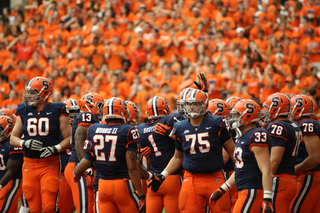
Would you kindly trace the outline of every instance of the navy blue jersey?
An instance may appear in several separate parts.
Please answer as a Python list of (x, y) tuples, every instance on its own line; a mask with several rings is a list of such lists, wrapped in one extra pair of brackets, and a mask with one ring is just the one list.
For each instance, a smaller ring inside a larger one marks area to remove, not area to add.
[[(299, 126), (303, 136), (308, 135), (306, 136), (317, 135), (320, 139), (320, 123), (317, 121), (310, 119), (307, 119), (300, 121), (298, 125)], [(305, 145), (303, 140), (300, 144), (297, 159), (296, 164), (300, 164), (302, 162), (308, 157), (308, 153)], [(320, 163), (319, 165), (308, 171), (320, 171)]]
[[(23, 130), (24, 140), (33, 139), (43, 142), (43, 147), (49, 146), (53, 146), (59, 144), (60, 128), (60, 116), (68, 116), (68, 113), (66, 112), (66, 108), (65, 103), (59, 102), (57, 103), (49, 103), (43, 110), (39, 111), (34, 107), (28, 106), (24, 103), (19, 104), (16, 111), (16, 115), (21, 117), (22, 122), (23, 126)], [(30, 158), (40, 158), (41, 152), (37, 150), (31, 150), (24, 148), (24, 153), (25, 157)], [(55, 153), (54, 155), (59, 155), (59, 153)]]
[(238, 191), (246, 189), (263, 189), (262, 182), (262, 174), (259, 168), (254, 154), (251, 150), (251, 146), (263, 146), (270, 147), (270, 136), (266, 130), (261, 128), (254, 128), (249, 130), (239, 138), (235, 142), (236, 147), (234, 153), (234, 157), (236, 161), (235, 166), (235, 177), (236, 187)]
[(9, 159), (16, 160), (20, 161), (20, 164), (13, 176), (12, 179), (21, 179), (22, 177), (22, 170), (23, 152), (22, 148), (12, 146), (11, 144), (10, 146), (10, 139), (7, 139), (0, 144), (0, 179), (5, 175), (6, 171), (6, 166)]
[[(229, 171), (227, 172), (234, 171), (234, 163), (231, 157), (233, 156), (230, 156), (228, 161), (225, 164), (223, 169), (225, 170), (223, 171)], [(233, 125), (232, 124), (232, 123), (229, 122), (229, 126), (227, 128), (233, 141), (237, 140), (236, 139), (237, 134), (235, 129), (228, 128)]]
[[(140, 138), (139, 143), (141, 144), (141, 148), (149, 147), (151, 149), (151, 153), (149, 157), (151, 163), (151, 167), (150, 171), (153, 173), (161, 173), (167, 165), (170, 160), (173, 156), (175, 151), (175, 141), (169, 137), (158, 134), (154, 132), (154, 127), (158, 124), (156, 123), (161, 123), (165, 124), (166, 119), (172, 127), (175, 122), (179, 121), (178, 118), (171, 114), (164, 117), (153, 123), (142, 123), (137, 126), (139, 132)], [(181, 168), (176, 171), (172, 174), (180, 174)]]
[(281, 174), (285, 173), (287, 174), (294, 175), (294, 169), (296, 162), (296, 158), (298, 150), (299, 145), (302, 137), (302, 134), (297, 124), (287, 120), (281, 120), (273, 122), (268, 125), (267, 130), (271, 137), (271, 147), (279, 146), (285, 148), (281, 161), (277, 169), (275, 174)]
[(88, 127), (95, 123), (99, 123), (99, 122), (95, 115), (90, 112), (81, 112), (74, 121), (72, 125), (71, 142), (71, 155), (69, 159), (69, 162), (72, 162), (79, 163), (79, 160), (76, 153), (75, 144), (75, 140), (74, 138), (76, 130), (78, 126), (86, 126)]
[(223, 169), (224, 163), (222, 155), (222, 145), (231, 138), (231, 137), (226, 127), (228, 125), (225, 120), (220, 116), (206, 116), (200, 126), (195, 127), (190, 124), (188, 120), (184, 120), (180, 122), (176, 122), (173, 129), (172, 134), (176, 136), (176, 150), (183, 152), (184, 156), (183, 165), (182, 165), (184, 169), (192, 173), (205, 174), (211, 174)]
[(85, 144), (84, 149), (86, 153), (85, 158), (90, 161), (95, 163), (96, 169), (99, 173), (99, 179), (111, 180), (112, 179), (120, 179), (129, 178), (127, 165), (126, 160), (126, 154), (127, 150), (136, 152), (137, 148), (137, 143), (139, 139), (139, 135), (138, 130), (134, 127), (130, 125), (111, 125), (96, 123), (89, 127), (88, 132), (88, 139)]

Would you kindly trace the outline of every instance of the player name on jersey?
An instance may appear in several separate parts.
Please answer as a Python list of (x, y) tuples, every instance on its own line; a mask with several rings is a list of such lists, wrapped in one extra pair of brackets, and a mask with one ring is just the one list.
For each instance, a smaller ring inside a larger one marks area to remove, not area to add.
[(117, 134), (117, 132), (118, 128), (104, 128), (98, 127), (95, 132), (95, 133), (110, 134)]

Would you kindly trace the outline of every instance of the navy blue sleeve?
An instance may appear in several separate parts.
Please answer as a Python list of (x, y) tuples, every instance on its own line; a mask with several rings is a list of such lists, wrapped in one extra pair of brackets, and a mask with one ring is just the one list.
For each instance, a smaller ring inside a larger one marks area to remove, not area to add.
[(226, 128), (222, 128), (220, 132), (219, 133), (220, 143), (223, 144), (227, 141), (230, 140), (231, 136), (229, 132)]
[(94, 162), (95, 159), (93, 157), (90, 152), (85, 152), (84, 158), (87, 160), (91, 161), (89, 162)]

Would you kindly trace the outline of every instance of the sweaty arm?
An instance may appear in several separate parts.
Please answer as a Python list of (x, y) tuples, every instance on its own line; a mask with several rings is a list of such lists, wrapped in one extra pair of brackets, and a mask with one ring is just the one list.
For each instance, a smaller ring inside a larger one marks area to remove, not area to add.
[(61, 151), (65, 150), (70, 147), (70, 142), (71, 126), (69, 120), (70, 119), (66, 116), (62, 116), (60, 119), (60, 131), (64, 139), (58, 144), (62, 147), (61, 148), (60, 152)]
[(272, 191), (272, 178), (273, 176), (271, 172), (271, 166), (268, 147), (264, 146), (252, 146), (250, 150), (254, 153), (257, 163), (262, 174), (262, 181), (263, 189), (268, 191)]
[(138, 193), (139, 196), (144, 194), (143, 188), (141, 182), (141, 171), (139, 167), (139, 164), (136, 158), (136, 154), (135, 151), (129, 150), (127, 150), (126, 155), (126, 159), (128, 171), (128, 173), (133, 184)]
[(16, 120), (16, 124), (15, 124), (11, 134), (10, 140), (10, 144), (13, 146), (17, 147), (21, 147), (20, 144), (21, 139), (22, 141), (21, 137), (23, 133), (23, 124), (21, 119), (20, 116), (17, 116)]
[(5, 175), (1, 178), (0, 183), (1, 186), (3, 187), (10, 181), (17, 170), (21, 161), (19, 160), (17, 160), (9, 159), (6, 166), (6, 171)]
[(295, 166), (295, 173), (299, 173), (310, 170), (311, 169), (318, 165), (320, 162), (320, 155), (319, 157), (320, 149), (320, 140), (318, 136), (316, 135), (304, 135), (303, 138), (304, 144), (305, 142), (306, 149), (308, 153), (308, 157), (302, 162), (299, 164)]
[(85, 140), (87, 139), (87, 132), (89, 127), (87, 126), (78, 126), (77, 128), (74, 136), (76, 153), (79, 160), (80, 162), (83, 158), (85, 153), (83, 149)]

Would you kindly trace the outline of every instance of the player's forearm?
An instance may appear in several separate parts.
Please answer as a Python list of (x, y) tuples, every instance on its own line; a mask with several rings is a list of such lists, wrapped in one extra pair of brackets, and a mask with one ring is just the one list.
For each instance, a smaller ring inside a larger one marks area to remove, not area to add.
[(22, 139), (19, 137), (12, 135), (11, 134), (10, 140), (10, 144), (13, 146), (17, 147), (21, 147), (20, 144), (20, 143)]
[(281, 162), (279, 162), (276, 160), (271, 159), (271, 170), (272, 174), (275, 174), (280, 163)]
[(176, 171), (182, 164), (183, 162), (183, 158), (181, 158), (173, 156), (164, 170), (164, 171), (168, 172), (169, 175)]
[(263, 190), (266, 191), (272, 191), (272, 180), (273, 176), (271, 172), (271, 170), (267, 171), (262, 173), (262, 178)]
[(129, 169), (128, 172), (130, 178), (135, 188), (138, 192), (138, 195), (140, 195), (144, 194), (143, 188), (141, 182), (141, 177), (139, 168), (135, 168), (133, 169)]
[(20, 160), (15, 160), (9, 159), (7, 163), (7, 166), (5, 175), (1, 178), (0, 183), (0, 184), (3, 188), (11, 179), (12, 181), (12, 178), (19, 166), (20, 162)]
[(137, 165), (138, 165), (140, 171), (141, 179), (146, 180), (150, 179), (149, 174), (149, 172), (143, 168), (141, 164), (137, 161)]
[(231, 188), (235, 186), (236, 185), (235, 182), (235, 172), (232, 173), (232, 174), (226, 182), (227, 182), (230, 187)]
[(58, 144), (61, 146), (61, 150), (59, 151), (63, 151), (69, 148), (70, 148), (70, 136), (66, 138)]
[(80, 163), (75, 167), (74, 172), (74, 174), (75, 176), (79, 176), (83, 175), (86, 170), (87, 170), (90, 166), (91, 168), (92, 162), (84, 158), (80, 161)]
[(295, 173), (299, 173), (310, 170), (311, 169), (312, 169), (319, 164), (320, 160), (319, 161), (320, 157), (318, 156), (308, 156), (304, 161), (299, 164), (295, 166)]

